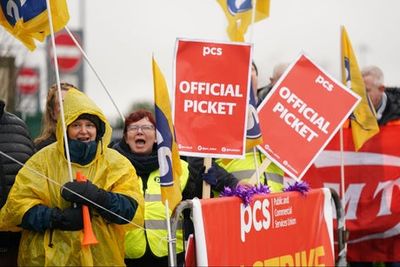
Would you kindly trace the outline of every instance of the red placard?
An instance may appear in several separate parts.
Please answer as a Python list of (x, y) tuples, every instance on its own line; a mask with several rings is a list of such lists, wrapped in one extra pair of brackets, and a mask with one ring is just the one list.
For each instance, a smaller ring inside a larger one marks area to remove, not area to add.
[(248, 206), (244, 205), (238, 197), (229, 197), (203, 200), (193, 199), (193, 221), (195, 229), (196, 254), (197, 266), (334, 266), (333, 235), (331, 198), (329, 189), (312, 190), (304, 196), (297, 192), (269, 194), (256, 196)]
[(208, 42), (178, 39), (176, 46), (175, 69), (175, 78), (174, 85), (175, 91), (174, 114), (175, 130), (179, 149), (182, 155), (236, 158), (243, 156), (246, 127), (248, 95), (248, 89), (250, 80), (251, 48), (250, 44)]
[(258, 108), (260, 122), (262, 126), (263, 143), (259, 147), (269, 158), (293, 178), (299, 180), (304, 174), (320, 151), (324, 148), (358, 103), (360, 97), (331, 77), (304, 55), (300, 55), (298, 59), (292, 64), (274, 87), (271, 92)]

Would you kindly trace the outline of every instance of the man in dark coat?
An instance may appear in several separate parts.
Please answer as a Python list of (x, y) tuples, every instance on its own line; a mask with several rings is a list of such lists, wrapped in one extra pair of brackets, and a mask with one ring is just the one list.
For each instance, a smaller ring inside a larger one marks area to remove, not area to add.
[[(26, 125), (21, 119), (5, 110), (5, 105), (4, 101), (0, 100), (0, 151), (2, 152), (0, 155), (0, 208), (2, 208), (7, 198), (15, 179), (15, 177), (19, 170), (22, 166), (3, 155), (3, 153), (24, 164), (34, 153), (34, 146)], [(19, 246), (20, 233), (4, 232), (0, 232), (0, 266), (17, 266), (18, 244)]]

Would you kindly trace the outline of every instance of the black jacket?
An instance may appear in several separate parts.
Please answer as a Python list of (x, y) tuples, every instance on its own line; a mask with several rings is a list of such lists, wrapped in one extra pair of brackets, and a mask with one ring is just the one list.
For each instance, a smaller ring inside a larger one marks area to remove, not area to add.
[[(159, 169), (158, 159), (157, 152), (157, 146), (155, 143), (151, 154), (146, 156), (133, 153), (130, 149), (128, 144), (125, 141), (123, 137), (122, 139), (113, 145), (113, 149), (117, 150), (119, 152), (127, 158), (128, 158), (136, 170), (138, 176), (142, 178), (143, 184), (143, 189), (145, 192), (147, 185), (147, 180), (151, 172), (155, 170)], [(191, 167), (189, 162), (189, 176), (185, 188), (182, 193), (182, 200), (191, 199), (197, 195), (196, 190), (197, 182), (200, 178), (199, 177), (200, 174), (194, 169)]]
[[(204, 174), (205, 169), (204, 168), (204, 158), (198, 157), (187, 157), (186, 161), (188, 162), (190, 171), (196, 179), (194, 179), (193, 187), (194, 195), (199, 198), (203, 197), (202, 196), (202, 187), (203, 181), (202, 177)], [(212, 162), (212, 166), (215, 172), (216, 184), (211, 186), (211, 189), (217, 192), (222, 192), (225, 187), (229, 187), (234, 188), (236, 187), (239, 181), (234, 175), (228, 172), (220, 166), (213, 160)]]
[(400, 119), (400, 88), (387, 88), (386, 87), (385, 92), (387, 96), (387, 103), (384, 111), (380, 120), (378, 120), (378, 124), (380, 125), (384, 125), (391, 121), (395, 120)]
[[(4, 102), (0, 100), (0, 151), (24, 164), (34, 153), (34, 146), (26, 125), (22, 120), (15, 115), (4, 110), (5, 104)], [(3, 206), (8, 196), (8, 194), (15, 180), (15, 177), (21, 167), (21, 165), (0, 154), (0, 208)]]

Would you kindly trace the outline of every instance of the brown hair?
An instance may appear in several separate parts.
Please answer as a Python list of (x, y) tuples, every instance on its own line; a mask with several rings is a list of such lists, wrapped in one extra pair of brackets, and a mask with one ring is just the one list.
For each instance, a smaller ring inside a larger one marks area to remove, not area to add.
[[(41, 133), (34, 141), (35, 145), (36, 145), (43, 141), (47, 139), (54, 134), (56, 130), (57, 118), (55, 117), (54, 110), (56, 102), (56, 98), (58, 97), (57, 90), (57, 84), (53, 84), (50, 88), (47, 95), (45, 112), (42, 118), (42, 129)], [(67, 91), (71, 88), (77, 88), (73, 85), (68, 83), (60, 83), (61, 89), (62, 90)]]
[(139, 109), (141, 110), (138, 110), (129, 114), (127, 118), (125, 119), (124, 134), (125, 135), (127, 131), (127, 127), (132, 123), (136, 122), (142, 119), (147, 117), (154, 127), (156, 127), (155, 119), (153, 114), (149, 111), (143, 109)]

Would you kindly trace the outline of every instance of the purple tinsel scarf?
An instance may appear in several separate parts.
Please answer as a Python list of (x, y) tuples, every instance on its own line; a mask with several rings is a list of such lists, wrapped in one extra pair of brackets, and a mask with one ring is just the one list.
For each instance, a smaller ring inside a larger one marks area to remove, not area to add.
[[(236, 196), (242, 199), (245, 206), (250, 204), (252, 197), (257, 194), (269, 194), (270, 190), (268, 186), (260, 184), (255, 186), (251, 185), (243, 185), (239, 184), (235, 188), (225, 187), (223, 191), (220, 193), (220, 197)], [(310, 190), (309, 184), (303, 181), (299, 182), (296, 181), (293, 185), (289, 185), (289, 186), (283, 189), (283, 192), (297, 191), (304, 195)]]
[(268, 186), (260, 184), (255, 186), (249, 185), (240, 185), (240, 184), (236, 186), (236, 188), (225, 187), (223, 191), (221, 192), (220, 196), (236, 196), (242, 199), (242, 200), (246, 207), (250, 202), (252, 198), (255, 194), (269, 194), (270, 190)]
[(304, 195), (310, 190), (310, 187), (308, 183), (304, 181), (298, 182), (297, 180), (293, 185), (289, 185), (289, 186), (283, 189), (284, 192), (297, 191)]

